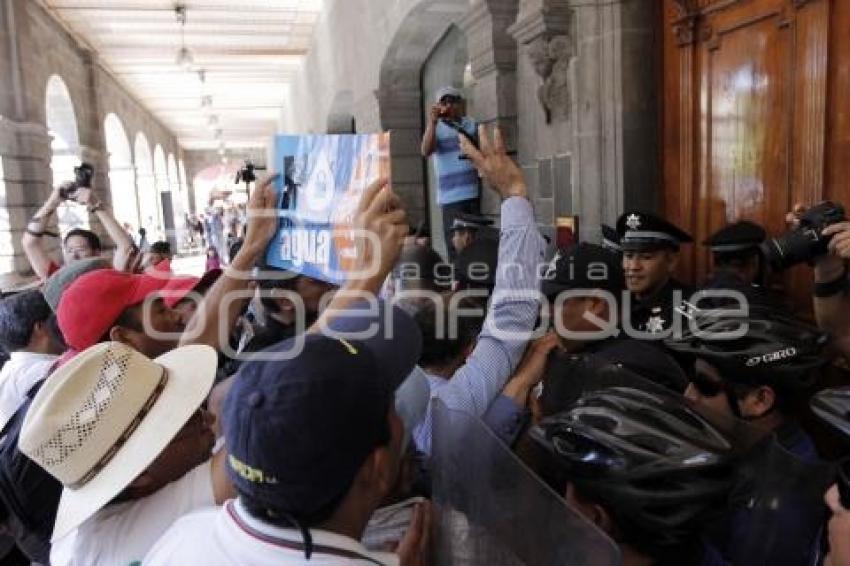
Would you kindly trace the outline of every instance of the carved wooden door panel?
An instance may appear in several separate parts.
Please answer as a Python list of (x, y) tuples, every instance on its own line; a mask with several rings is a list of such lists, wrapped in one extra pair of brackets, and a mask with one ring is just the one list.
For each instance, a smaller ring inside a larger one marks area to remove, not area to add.
[[(825, 156), (827, 85), (827, 65), (830, 1), (824, 0), (664, 0), (663, 148), (665, 213), (701, 241), (726, 223), (745, 218), (760, 222), (772, 235), (784, 231), (784, 215), (794, 202), (816, 202), (823, 196)], [(683, 275), (698, 281), (706, 276), (710, 266), (706, 250), (698, 244), (683, 257)], [(794, 281), (804, 276), (791, 274), (785, 282), (796, 288)]]

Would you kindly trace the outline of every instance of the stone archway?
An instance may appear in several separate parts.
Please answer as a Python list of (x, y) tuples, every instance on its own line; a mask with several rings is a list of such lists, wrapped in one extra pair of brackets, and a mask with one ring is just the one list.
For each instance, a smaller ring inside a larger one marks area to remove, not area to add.
[[(481, 0), (473, 4), (451, 0), (422, 0), (415, 4), (402, 21), (388, 47), (381, 65), (379, 87), (377, 91), (381, 126), (392, 131), (393, 186), (408, 206), (413, 223), (426, 217), (425, 202), (427, 202), (425, 169), (420, 153), (420, 144), (423, 127), (423, 95), (422, 88), (423, 66), (453, 24), (463, 33), (468, 50), (470, 66), (460, 85), (471, 83), (470, 96), (475, 100), (475, 118), (482, 123), (498, 123), (505, 133), (509, 146), (513, 147), (516, 127), (516, 42), (506, 31), (516, 21), (519, 4), (518, 0)], [(498, 210), (498, 200), (485, 193), (482, 206), (487, 213)]]
[(124, 127), (119, 117), (113, 113), (109, 113), (104, 120), (104, 135), (108, 156), (110, 189), (113, 212), (116, 218), (122, 225), (129, 224), (134, 232), (140, 224), (136, 186), (135, 170), (129, 140)]
[[(51, 137), (51, 153), (50, 166), (52, 173), (52, 186), (56, 187), (65, 182), (74, 180), (74, 168), (81, 162), (81, 151), (76, 113), (66, 84), (59, 75), (54, 74), (48, 78), (45, 98), (46, 120), (48, 132)], [(74, 228), (89, 228), (88, 216), (84, 208), (72, 203), (64, 202), (57, 211), (60, 231), (63, 234)]]
[(413, 223), (417, 223), (427, 217), (427, 201), (425, 168), (420, 152), (420, 144), (423, 131), (422, 110), (423, 96), (421, 86), (422, 68), (434, 48), (452, 25), (461, 20), (470, 8), (465, 3), (454, 0), (421, 0), (410, 10), (399, 26), (386, 51), (381, 66), (377, 93), (381, 127), (392, 132), (391, 143), (393, 188), (403, 200)]

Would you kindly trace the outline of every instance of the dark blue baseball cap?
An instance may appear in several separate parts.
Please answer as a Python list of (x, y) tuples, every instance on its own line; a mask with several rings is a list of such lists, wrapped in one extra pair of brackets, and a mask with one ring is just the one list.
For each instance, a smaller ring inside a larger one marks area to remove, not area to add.
[[(327, 329), (304, 337), (300, 353), (288, 360), (247, 362), (242, 366), (224, 404), (223, 417), (228, 457), (228, 472), (238, 492), (273, 513), (303, 522), (310, 522), (331, 511), (349, 489), (363, 462), (374, 449), (390, 442), (388, 416), (396, 390), (415, 367), (421, 351), (421, 334), (413, 319), (401, 309), (378, 302), (377, 310), (360, 303), (333, 320)], [(266, 354), (291, 352), (296, 345), (295, 337), (264, 350)]]

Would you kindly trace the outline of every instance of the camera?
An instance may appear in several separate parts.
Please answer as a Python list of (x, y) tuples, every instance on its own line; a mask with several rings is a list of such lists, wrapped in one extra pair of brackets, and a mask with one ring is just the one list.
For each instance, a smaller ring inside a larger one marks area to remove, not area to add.
[(761, 246), (762, 255), (774, 270), (781, 271), (803, 262), (808, 261), (823, 255), (827, 252), (827, 246), (831, 238), (822, 234), (823, 230), (830, 225), (846, 220), (845, 211), (842, 206), (829, 201), (825, 201), (813, 207), (805, 212), (800, 219), (799, 227), (780, 236), (766, 240)]
[(93, 165), (84, 162), (79, 166), (74, 168), (74, 173), (75, 177), (74, 181), (65, 183), (59, 189), (60, 196), (65, 200), (72, 200), (79, 189), (84, 188), (91, 188), (94, 171)]
[(237, 172), (235, 180), (235, 184), (239, 184), (240, 182), (251, 183), (256, 181), (255, 168), (254, 164), (249, 160), (247, 160), (241, 169)]

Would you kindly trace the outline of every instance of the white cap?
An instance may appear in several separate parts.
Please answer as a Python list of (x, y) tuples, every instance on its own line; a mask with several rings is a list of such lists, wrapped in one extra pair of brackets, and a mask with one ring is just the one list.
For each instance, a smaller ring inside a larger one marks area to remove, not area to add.
[(442, 99), (447, 96), (453, 96), (462, 99), (464, 98), (463, 94), (460, 89), (451, 86), (447, 86), (442, 88), (437, 91), (436, 100), (437, 103), (441, 102)]

